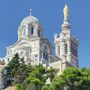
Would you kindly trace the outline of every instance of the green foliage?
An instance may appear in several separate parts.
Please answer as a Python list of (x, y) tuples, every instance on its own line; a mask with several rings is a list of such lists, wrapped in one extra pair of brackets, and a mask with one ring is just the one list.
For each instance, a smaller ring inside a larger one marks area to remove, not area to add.
[(26, 79), (25, 84), (24, 82), (24, 87), (22, 88), (27, 88), (28, 86), (33, 84), (37, 90), (42, 90), (40, 89), (44, 84), (45, 86), (46, 79), (47, 79), (45, 75), (44, 77), (45, 72), (45, 68), (41, 65), (39, 65), (32, 68), (34, 69), (29, 73), (29, 75)]
[[(8, 74), (9, 77), (14, 79), (12, 83), (13, 84), (22, 84), (23, 81), (28, 77), (30, 72), (31, 72), (33, 68), (30, 64), (28, 65), (27, 66), (24, 62), (24, 58), (19, 58), (19, 55), (17, 54), (16, 53), (12, 59), (5, 68), (6, 70), (7, 68)], [(7, 78), (8, 78), (8, 77), (7, 76)]]
[(15, 55), (9, 63), (6, 68), (7, 68), (9, 74), (13, 77), (16, 75), (16, 70), (17, 72), (18, 68), (20, 65), (19, 59), (20, 59), (18, 54), (15, 54)]
[(36, 90), (36, 88), (34, 84), (30, 84), (24, 89), (27, 90)]
[(52, 68), (51, 68), (47, 70), (47, 76), (50, 77), (50, 81), (54, 80), (53, 79), (53, 77), (54, 79), (57, 73), (57, 70)]
[(42, 88), (42, 90), (49, 90), (49, 86), (48, 85), (44, 85)]
[(73, 67), (69, 67), (71, 68), (66, 69), (62, 75), (59, 77), (61, 77), (64, 82), (65, 80), (65, 86), (69, 88), (69, 90), (73, 90), (77, 89), (78, 85), (78, 83), (80, 80), (82, 76), (81, 71), (80, 73), (79, 69)]
[(22, 85), (21, 84), (17, 84), (16, 86), (16, 90), (22, 90)]
[(90, 69), (82, 68), (84, 69), (80, 69), (73, 67), (69, 67), (71, 68), (67, 68), (63, 73), (63, 74), (58, 77), (55, 77), (52, 81), (49, 88), (54, 88), (51, 90), (60, 90), (64, 87), (67, 87), (68, 90), (90, 90)]
[(63, 74), (64, 75), (61, 75), (62, 78), (65, 82), (65, 87), (66, 85), (69, 89), (70, 90), (90, 90), (89, 86), (90, 88), (90, 69), (82, 68), (84, 69), (79, 69), (72, 67), (67, 69), (66, 69)]
[(86, 68), (82, 68), (81, 70), (80, 68), (80, 71), (82, 74), (81, 80), (80, 81), (78, 87), (80, 90), (90, 90), (90, 69)]
[(40, 80), (36, 78), (32, 77), (29, 77), (28, 80), (29, 83), (32, 83), (36, 86), (40, 84)]
[[(42, 65), (32, 66), (30, 64), (26, 65), (24, 61), (24, 58), (19, 58), (19, 56), (20, 55), (16, 54), (15, 55), (9, 63), (5, 68), (8, 72), (8, 76), (12, 78), (13, 78), (13, 83), (17, 86), (16, 90), (62, 90), (64, 86), (65, 87), (69, 90), (90, 90), (90, 69), (84, 68), (79, 69), (74, 67), (72, 67), (65, 69), (65, 71), (59, 76), (56, 75), (57, 72), (58, 71), (52, 68), (48, 69), (50, 70), (45, 71), (45, 69)], [(50, 82), (51, 81), (50, 85), (46, 85), (45, 83), (46, 83), (47, 78), (50, 78)]]
[(8, 72), (8, 76), (11, 78), (13, 78), (12, 84), (16, 85), (17, 86), (17, 90), (41, 90), (41, 89), (45, 84), (48, 77), (52, 78), (50, 79), (52, 80), (55, 76), (55, 70), (51, 68), (46, 72), (44, 67), (41, 65), (31, 66), (30, 64), (26, 65), (24, 61), (24, 58), (20, 58), (18, 54), (15, 54), (15, 55), (5, 68), (5, 70), (6, 68)]

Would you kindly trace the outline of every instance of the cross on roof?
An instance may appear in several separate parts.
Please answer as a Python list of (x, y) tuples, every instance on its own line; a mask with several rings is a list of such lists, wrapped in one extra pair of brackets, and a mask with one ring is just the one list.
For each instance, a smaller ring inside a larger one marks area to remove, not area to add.
[(28, 10), (30, 11), (30, 17), (32, 14), (32, 9)]

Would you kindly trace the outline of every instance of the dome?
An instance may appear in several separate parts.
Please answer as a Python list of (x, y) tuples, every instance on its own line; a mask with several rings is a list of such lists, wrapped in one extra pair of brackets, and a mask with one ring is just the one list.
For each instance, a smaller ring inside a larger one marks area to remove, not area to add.
[(31, 15), (26, 17), (22, 20), (22, 21), (18, 29), (18, 40), (20, 40), (22, 38), (26, 38), (30, 39), (32, 36), (35, 37), (40, 37), (42, 33), (41, 29), (42, 31), (41, 26), (38, 19), (35, 17)]
[(28, 16), (26, 17), (25, 17), (21, 23), (21, 25), (26, 24), (34, 23), (38, 23), (39, 25), (39, 21), (36, 17), (32, 16)]

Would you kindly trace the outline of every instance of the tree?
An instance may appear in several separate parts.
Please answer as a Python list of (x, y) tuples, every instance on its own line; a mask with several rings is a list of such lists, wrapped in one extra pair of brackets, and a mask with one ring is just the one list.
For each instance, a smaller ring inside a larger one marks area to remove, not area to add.
[(12, 84), (12, 78), (13, 80), (16, 75), (17, 75), (16, 72), (18, 69), (20, 65), (19, 59), (20, 59), (18, 54), (15, 54), (13, 58), (12, 59), (8, 64), (3, 70), (4, 71), (2, 72), (7, 71), (7, 74), (5, 75), (3, 75), (5, 80), (5, 85), (7, 85), (7, 86)]
[(64, 69), (66, 70), (62, 73), (63, 74), (58, 77), (55, 77), (52, 81), (50, 85), (50, 87), (54, 88), (51, 90), (62, 90), (63, 87), (66, 87), (67, 89), (68, 90), (90, 90), (90, 69), (86, 69), (86, 68), (79, 69), (74, 67), (69, 67), (71, 68)]
[(79, 69), (82, 74), (82, 76), (78, 86), (79, 89), (77, 90), (90, 90), (90, 69), (86, 68), (83, 68)]
[(33, 67), (33, 70), (29, 73), (29, 77), (27, 77), (25, 81), (23, 89), (24, 88), (26, 88), (30, 85), (31, 86), (33, 84), (35, 86), (36, 90), (41, 90), (41, 87), (45, 84), (46, 80), (46, 76), (44, 76), (45, 72), (45, 68), (41, 65), (40, 65)]
[(18, 54), (15, 54), (11, 61), (10, 61), (6, 67), (6, 68), (8, 72), (8, 74), (10, 74), (13, 78), (16, 74), (16, 70), (17, 72), (18, 68), (20, 65), (19, 59), (20, 59)]
[(48, 89), (49, 90), (62, 90), (63, 86), (64, 88), (65, 82), (61, 77), (56, 76), (52, 81)]
[(22, 84), (25, 79), (29, 76), (29, 74), (32, 70), (32, 66), (30, 64), (28, 65), (25, 64), (24, 59), (25, 58), (20, 58), (18, 54), (15, 54), (13, 58), (12, 59), (4, 69), (7, 69), (8, 75), (7, 73), (7, 77), (5, 75), (6, 80), (7, 78), (6, 83), (7, 82), (9, 81), (7, 81), (9, 77), (10, 78), (9, 83), (11, 80), (12, 82), (11, 77), (13, 79), (13, 82), (11, 83), (16, 84)]
[[(56, 70), (52, 68), (51, 68), (46, 72), (44, 67), (41, 65), (31, 66), (30, 64), (26, 65), (24, 61), (24, 58), (19, 58), (19, 56), (20, 55), (16, 54), (15, 55), (5, 68), (8, 72), (7, 77), (5, 75), (5, 77), (8, 81), (8, 78), (13, 78), (13, 83), (17, 86), (17, 90), (62, 90), (64, 86), (65, 87), (69, 90), (90, 90), (90, 69), (84, 68), (79, 69), (74, 67), (70, 67), (66, 69), (65, 70), (60, 76), (58, 76), (56, 75), (57, 71), (58, 70)], [(51, 83), (49, 84), (51, 85), (46, 85), (46, 82), (47, 78), (50, 78)]]
[(82, 74), (79, 70), (79, 69), (73, 67), (69, 67), (71, 68), (66, 69), (61, 76), (60, 76), (63, 81), (65, 81), (65, 86), (70, 90), (77, 90), (78, 88), (78, 82), (80, 82), (82, 75)]
[(51, 82), (53, 79), (53, 77), (54, 79), (57, 73), (57, 70), (52, 68), (51, 66), (51, 68), (47, 70), (47, 75), (50, 79)]
[(36, 88), (34, 84), (29, 84), (26, 88), (25, 90), (36, 90)]

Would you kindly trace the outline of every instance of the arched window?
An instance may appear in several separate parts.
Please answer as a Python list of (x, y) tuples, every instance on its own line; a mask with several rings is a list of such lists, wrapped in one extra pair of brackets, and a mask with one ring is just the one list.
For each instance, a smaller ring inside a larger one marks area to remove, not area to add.
[(60, 44), (58, 47), (58, 55), (60, 55)]
[(34, 32), (34, 28), (32, 26), (31, 28), (31, 34), (35, 33)]
[(47, 61), (48, 61), (48, 51), (46, 50), (48, 50), (46, 46), (44, 46), (43, 58)]
[(65, 54), (67, 54), (68, 50), (68, 46), (69, 45), (65, 44)]
[(47, 62), (48, 60), (48, 54), (45, 50), (43, 53), (43, 57)]

